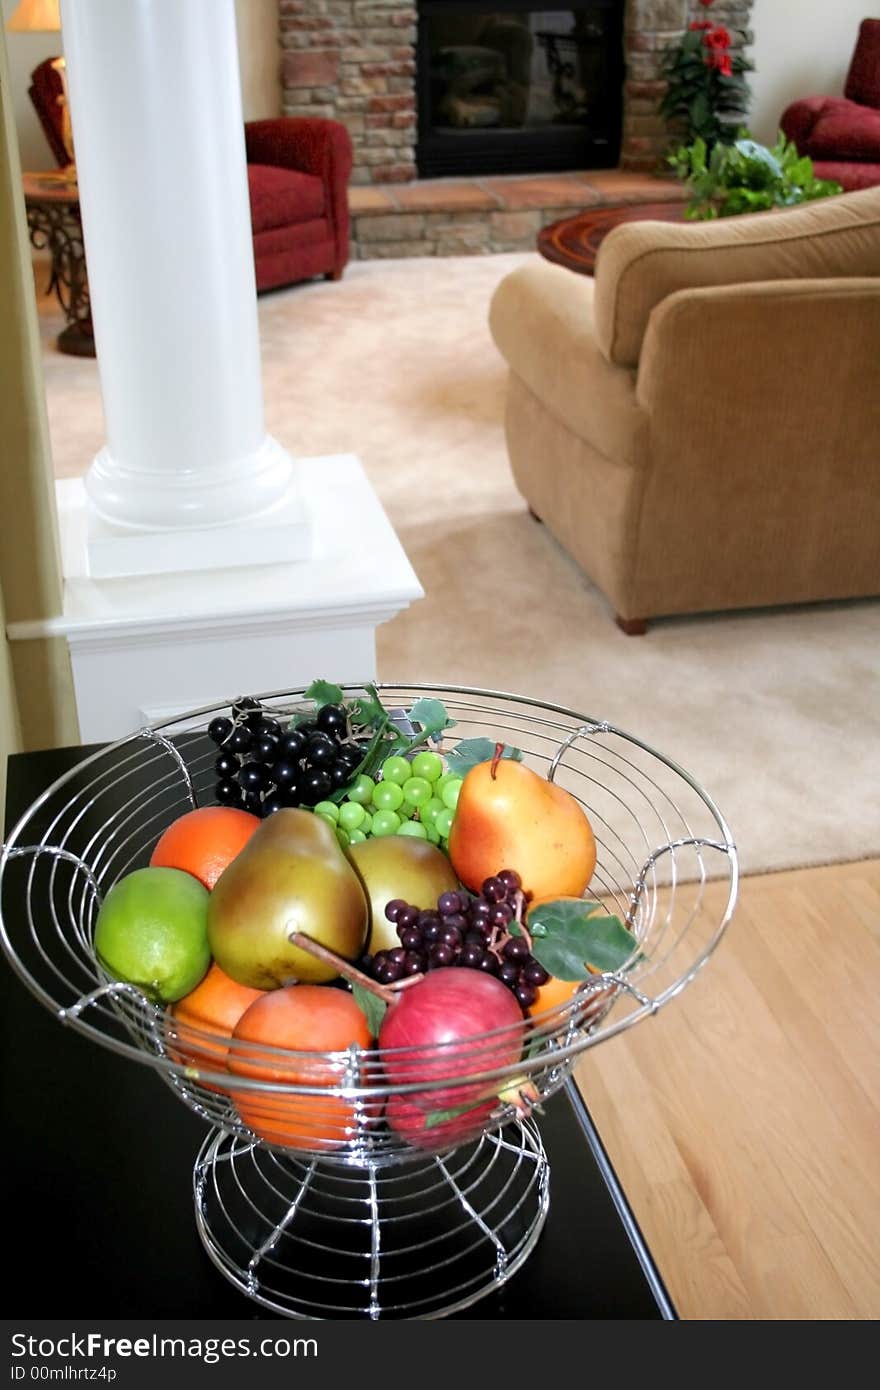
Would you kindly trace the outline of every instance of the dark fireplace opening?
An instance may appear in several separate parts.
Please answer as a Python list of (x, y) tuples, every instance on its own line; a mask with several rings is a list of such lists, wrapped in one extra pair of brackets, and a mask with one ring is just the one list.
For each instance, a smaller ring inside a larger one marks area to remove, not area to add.
[(623, 0), (598, 0), (569, 7), (555, 7), (543, 0), (418, 0), (417, 85), (418, 127), (416, 162), (421, 178), (461, 174), (533, 172), (617, 166), (620, 151), (623, 71)]

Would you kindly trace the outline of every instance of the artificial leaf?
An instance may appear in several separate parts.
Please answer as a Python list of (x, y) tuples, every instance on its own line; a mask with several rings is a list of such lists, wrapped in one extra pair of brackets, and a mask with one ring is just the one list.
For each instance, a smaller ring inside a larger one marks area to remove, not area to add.
[[(606, 914), (600, 902), (569, 898), (563, 898), (532, 907), (528, 912), (527, 925), (533, 943), (532, 954), (551, 975), (566, 981), (584, 980), (596, 972), (617, 971), (628, 963), (637, 949), (637, 940), (617, 916)], [(516, 924), (511, 924), (511, 933), (519, 934)]]
[(423, 697), (416, 701), (409, 712), (411, 722), (420, 726), (422, 740), (427, 736), (438, 733), (454, 725), (455, 721), (449, 717), (447, 710), (441, 701), (437, 699)]
[[(461, 740), (447, 755), (447, 765), (449, 772), (462, 777), (475, 766), (484, 762), (491, 762), (495, 755), (496, 743), (487, 736)], [(523, 752), (516, 748), (504, 745), (501, 757), (516, 761), (523, 761)]]
[(364, 694), (358, 696), (349, 703), (349, 710), (352, 718), (358, 725), (374, 726), (384, 721), (386, 713), (374, 684), (367, 684), (364, 688)]
[(486, 1097), (454, 1107), (430, 1112), (425, 1116), (425, 1129), (430, 1129), (457, 1118), (461, 1115), (477, 1109), (485, 1104)]
[(356, 1003), (366, 1018), (371, 1033), (374, 1038), (377, 1036), (387, 1008), (386, 1002), (357, 982), (352, 981), (352, 994)]
[(319, 679), (312, 682), (305, 692), (305, 698), (313, 700), (317, 709), (329, 704), (340, 704), (343, 700), (343, 692), (341, 688), (324, 680)]

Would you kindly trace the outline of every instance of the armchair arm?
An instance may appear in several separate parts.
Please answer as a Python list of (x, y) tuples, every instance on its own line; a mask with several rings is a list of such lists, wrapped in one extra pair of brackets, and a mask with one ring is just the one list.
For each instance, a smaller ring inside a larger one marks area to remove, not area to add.
[(614, 227), (600, 247), (596, 265), (595, 318), (597, 343), (610, 362), (636, 367), (651, 313), (666, 297), (682, 289), (776, 280), (880, 275), (880, 188), (870, 188), (789, 208), (704, 222), (675, 224), (644, 221)]
[(279, 117), (245, 123), (246, 162), (285, 168), (320, 177), (324, 183), (328, 216), (335, 231), (337, 264), (340, 269), (347, 262), (349, 234), (348, 182), (352, 166), (352, 142), (346, 127), (338, 122), (323, 118)]
[(800, 154), (809, 155), (809, 139), (818, 118), (825, 106), (827, 100), (826, 96), (811, 96), (794, 101), (788, 105), (780, 119), (779, 125), (788, 140), (794, 143)]
[(488, 320), (493, 340), (513, 373), (544, 406), (576, 436), (589, 440), (608, 459), (631, 465), (639, 462), (639, 436), (644, 422), (635, 400), (633, 373), (609, 363), (597, 347), (593, 324), (593, 280), (536, 258), (505, 277), (494, 292)]

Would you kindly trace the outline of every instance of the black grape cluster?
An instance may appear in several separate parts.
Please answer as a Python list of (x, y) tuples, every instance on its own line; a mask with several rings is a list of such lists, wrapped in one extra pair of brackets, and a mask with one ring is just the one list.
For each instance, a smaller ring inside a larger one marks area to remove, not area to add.
[(287, 730), (254, 697), (241, 697), (232, 704), (231, 717), (217, 716), (207, 727), (208, 736), (220, 747), (214, 768), (218, 778), (215, 794), (219, 804), (237, 807), (264, 818), (283, 806), (312, 806), (328, 797), (333, 791), (349, 785), (365, 754), (365, 746), (351, 738), (347, 713), (341, 705), (324, 705), (313, 718)]
[(484, 881), (480, 895), (474, 896), (463, 890), (443, 892), (437, 900), (436, 909), (424, 910), (395, 898), (384, 908), (387, 919), (395, 924), (400, 947), (380, 951), (362, 961), (362, 968), (380, 984), (392, 984), (407, 976), (449, 966), (478, 969), (495, 976), (512, 991), (524, 1010), (535, 1002), (538, 988), (548, 980), (549, 974), (533, 956), (524, 937), (510, 934), (510, 926), (516, 917), (518, 900), (522, 902), (521, 879), (515, 871), (506, 869)]

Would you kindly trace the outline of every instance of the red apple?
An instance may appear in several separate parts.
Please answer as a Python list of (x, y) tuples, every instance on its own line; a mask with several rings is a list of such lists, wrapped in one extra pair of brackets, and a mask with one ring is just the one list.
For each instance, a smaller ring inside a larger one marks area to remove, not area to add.
[[(388, 1081), (396, 1086), (462, 1078), (493, 1072), (517, 1062), (522, 1052), (523, 1014), (512, 992), (494, 977), (473, 970), (451, 967), (434, 970), (417, 984), (402, 991), (386, 1013), (379, 1030), (379, 1048)], [(452, 1086), (431, 1086), (422, 1091), (403, 1093), (388, 1110), (389, 1123), (400, 1132), (424, 1130), (424, 1118), (433, 1113), (488, 1101), (487, 1115), (496, 1104), (494, 1090), (503, 1090), (506, 1080), (485, 1079)], [(445, 1142), (451, 1130), (433, 1134), (433, 1127), (424, 1131), (425, 1143)], [(461, 1134), (474, 1129), (474, 1114), (466, 1112), (459, 1117)], [(452, 1118), (444, 1126), (455, 1124)]]

